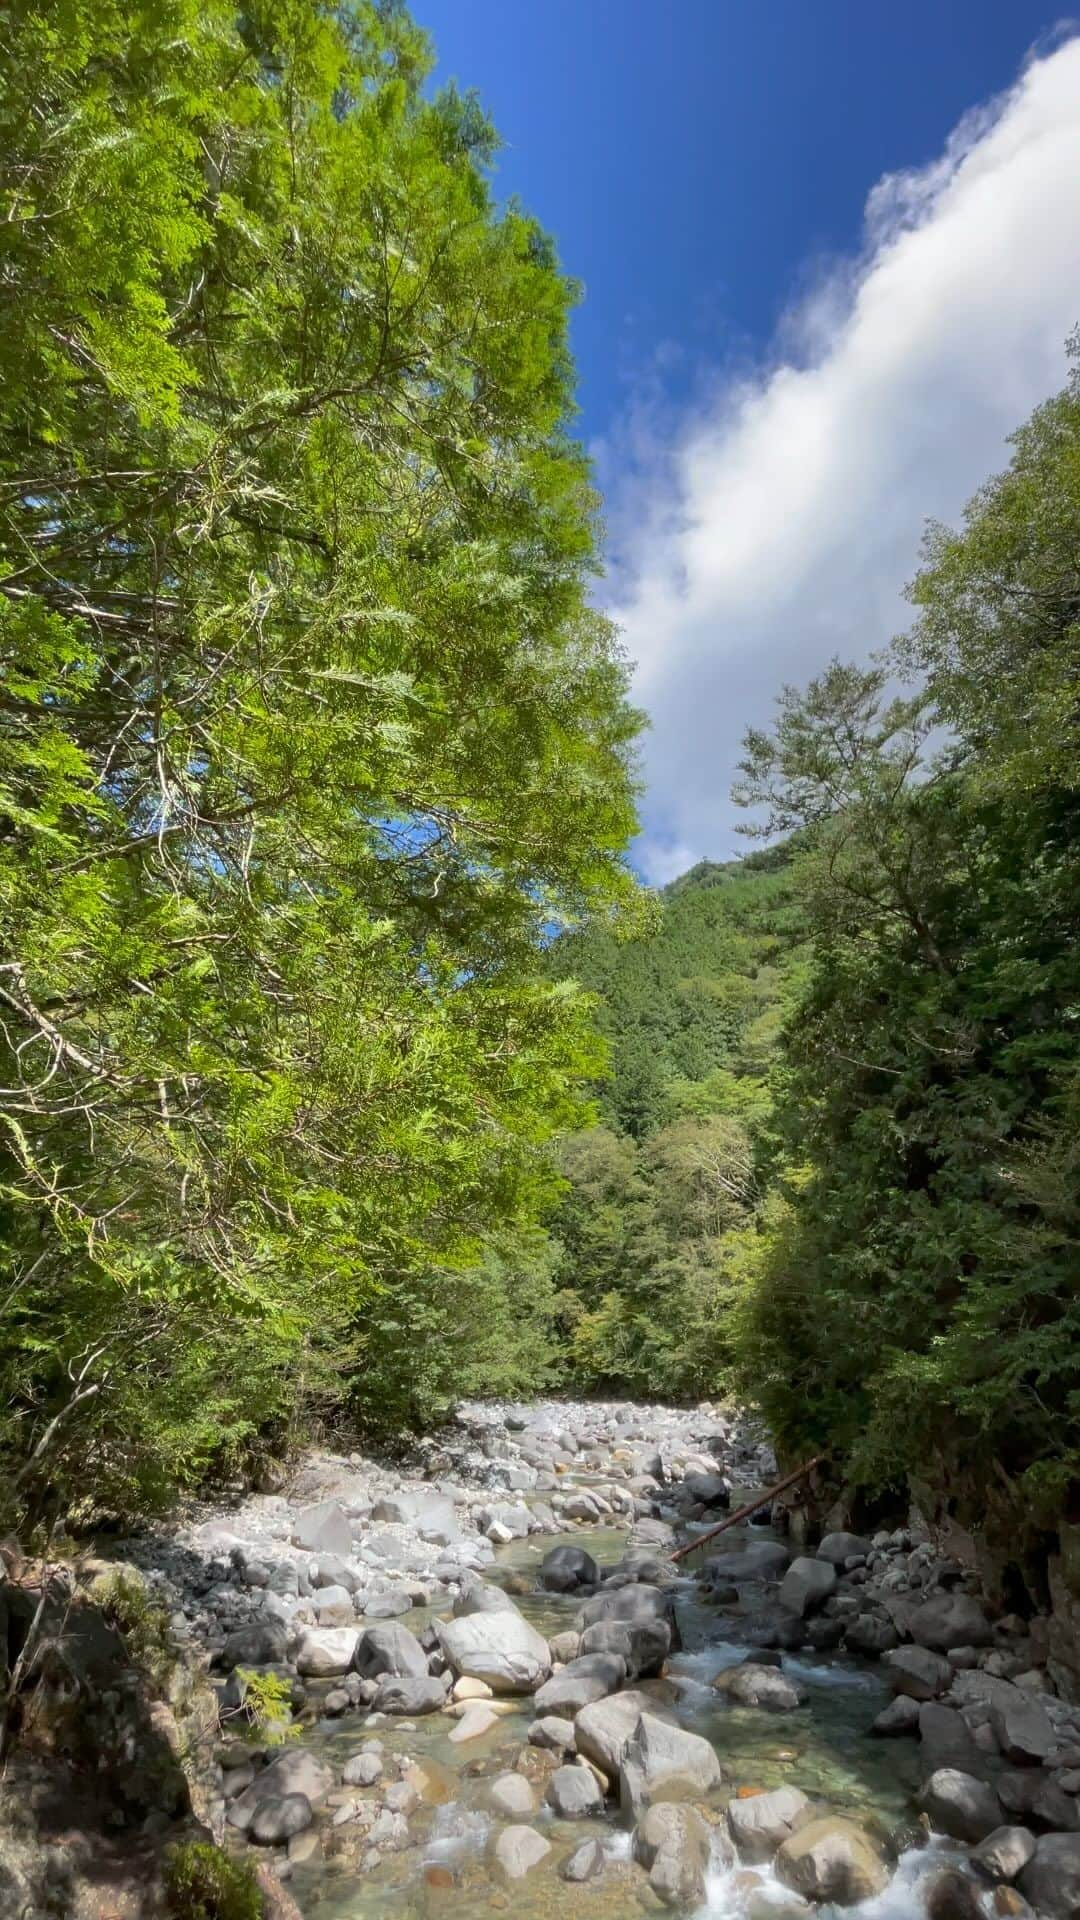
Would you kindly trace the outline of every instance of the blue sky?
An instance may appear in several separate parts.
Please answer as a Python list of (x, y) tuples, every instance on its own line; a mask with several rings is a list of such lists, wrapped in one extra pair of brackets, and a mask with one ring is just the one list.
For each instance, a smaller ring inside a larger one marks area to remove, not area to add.
[(1005, 433), (1065, 376), (1064, 337), (1080, 317), (1080, 49), (1052, 9), (1015, 0), (682, 0), (413, 0), (439, 54), (438, 75), (477, 88), (505, 140), (496, 180), (540, 217), (586, 294), (574, 328), (584, 435), (593, 447), (609, 510), (611, 578), (604, 590), (639, 667), (636, 693), (651, 712), (642, 867), (659, 881), (700, 855), (738, 851), (727, 792), (744, 725), (761, 722), (782, 679), (804, 679), (835, 651), (863, 657), (903, 620), (900, 588), (912, 570), (925, 517), (950, 517), (1003, 454)]

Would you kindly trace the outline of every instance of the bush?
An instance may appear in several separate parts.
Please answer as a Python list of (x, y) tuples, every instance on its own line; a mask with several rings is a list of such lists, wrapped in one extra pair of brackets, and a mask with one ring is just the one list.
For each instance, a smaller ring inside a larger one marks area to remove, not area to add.
[(191, 1843), (177, 1848), (170, 1854), (165, 1873), (166, 1911), (171, 1920), (264, 1920), (263, 1900), (251, 1868), (233, 1861), (211, 1844)]

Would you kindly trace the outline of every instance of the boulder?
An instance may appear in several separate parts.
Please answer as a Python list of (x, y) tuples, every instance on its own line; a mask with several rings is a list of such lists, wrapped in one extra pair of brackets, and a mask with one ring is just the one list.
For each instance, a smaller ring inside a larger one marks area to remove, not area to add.
[(1020, 1766), (1044, 1764), (1057, 1745), (1058, 1740), (1046, 1709), (1038, 1697), (1015, 1688), (1013, 1697), (991, 1706), (990, 1721), (1000, 1749), (1007, 1759)]
[(920, 1719), (920, 1704), (908, 1695), (898, 1695), (876, 1716), (869, 1730), (872, 1735), (890, 1737), (917, 1733)]
[(1025, 1898), (1049, 1920), (1075, 1920), (1080, 1908), (1080, 1834), (1052, 1833), (1042, 1835), (1036, 1842), (1034, 1854), (1019, 1876), (1018, 1885)]
[(934, 1700), (949, 1688), (953, 1671), (949, 1662), (937, 1653), (923, 1647), (900, 1647), (884, 1653), (881, 1664), (887, 1668), (894, 1692), (906, 1694), (919, 1701)]
[(867, 1834), (851, 1822), (838, 1817), (828, 1816), (813, 1820), (796, 1831), (779, 1847), (774, 1868), (781, 1883), (811, 1900), (851, 1906), (883, 1891), (889, 1878), (883, 1858)]
[(790, 1612), (800, 1617), (821, 1607), (834, 1591), (837, 1581), (836, 1569), (829, 1561), (802, 1556), (792, 1562), (781, 1581), (779, 1598), (782, 1606)]
[(626, 1662), (619, 1656), (609, 1653), (588, 1653), (574, 1659), (543, 1684), (536, 1693), (535, 1706), (539, 1712), (572, 1717), (582, 1708), (615, 1692), (624, 1684), (627, 1676)]
[(1028, 1828), (1021, 1826), (1001, 1826), (992, 1831), (975, 1849), (972, 1855), (972, 1863), (980, 1874), (992, 1882), (1011, 1882), (1017, 1878), (1036, 1853), (1036, 1839)]
[(352, 1524), (337, 1501), (328, 1500), (306, 1508), (297, 1514), (293, 1523), (292, 1539), (294, 1544), (313, 1554), (334, 1554), (346, 1559), (352, 1552)]
[(552, 1671), (548, 1644), (512, 1605), (493, 1611), (476, 1612), (435, 1624), (441, 1649), (454, 1674), (485, 1680), (496, 1694), (531, 1692), (543, 1683)]
[(636, 1816), (657, 1797), (699, 1799), (722, 1782), (722, 1770), (713, 1747), (707, 1740), (650, 1713), (643, 1713), (624, 1746), (619, 1768), (620, 1803), (624, 1814)]
[(693, 1503), (709, 1509), (727, 1510), (731, 1503), (730, 1485), (723, 1475), (712, 1473), (695, 1473), (686, 1474), (682, 1484)]
[(709, 1835), (702, 1818), (692, 1806), (662, 1804), (649, 1808), (636, 1827), (633, 1838), (633, 1857), (648, 1871), (651, 1890), (666, 1907), (697, 1907), (705, 1898), (705, 1875), (709, 1854)]
[(247, 1830), (248, 1838), (257, 1844), (266, 1845), (284, 1844), (311, 1825), (314, 1817), (310, 1802), (301, 1792), (287, 1795), (260, 1797)]
[(472, 1740), (483, 1736), (499, 1725), (499, 1715), (484, 1701), (469, 1704), (448, 1737), (449, 1741), (455, 1745), (464, 1744)]
[(446, 1690), (442, 1681), (433, 1675), (399, 1675), (385, 1673), (379, 1677), (372, 1705), (375, 1711), (395, 1715), (422, 1716), (442, 1709), (446, 1702)]
[(342, 1779), (343, 1785), (367, 1787), (375, 1785), (381, 1779), (383, 1768), (383, 1757), (381, 1749), (372, 1745), (351, 1756), (343, 1768)]
[(836, 1531), (825, 1535), (816, 1550), (816, 1557), (842, 1568), (849, 1559), (868, 1556), (871, 1550), (871, 1543), (865, 1537), (843, 1531)]
[(714, 1688), (739, 1705), (757, 1707), (770, 1711), (789, 1711), (799, 1707), (805, 1697), (802, 1689), (776, 1666), (750, 1661), (721, 1671), (713, 1682)]
[(287, 1636), (285, 1627), (279, 1621), (261, 1620), (236, 1629), (229, 1634), (213, 1660), (214, 1667), (225, 1672), (232, 1672), (237, 1666), (252, 1667), (281, 1664), (286, 1658)]
[(979, 1647), (989, 1644), (992, 1638), (992, 1628), (983, 1608), (975, 1599), (963, 1593), (951, 1592), (937, 1594), (912, 1610), (906, 1617), (907, 1629), (914, 1644), (945, 1654), (950, 1648), (965, 1646)]
[(364, 1583), (356, 1569), (344, 1558), (337, 1554), (323, 1554), (317, 1559), (311, 1578), (311, 1584), (318, 1591), (333, 1587), (342, 1587), (352, 1595), (359, 1590)]
[(866, 1657), (878, 1657), (898, 1646), (899, 1636), (893, 1623), (883, 1614), (867, 1611), (846, 1622), (844, 1629), (844, 1639), (847, 1650)]
[(956, 1709), (937, 1702), (925, 1702), (918, 1706), (918, 1727), (924, 1766), (930, 1771), (940, 1768), (955, 1768), (979, 1776), (983, 1773), (982, 1756), (968, 1724)]
[(730, 1833), (742, 1861), (753, 1864), (763, 1863), (771, 1859), (781, 1845), (800, 1827), (813, 1818), (813, 1810), (807, 1796), (796, 1788), (782, 1787), (730, 1802), (727, 1811)]
[(587, 1765), (563, 1765), (550, 1776), (545, 1795), (546, 1802), (560, 1818), (580, 1818), (602, 1811), (604, 1795), (594, 1773)]
[(597, 1838), (583, 1842), (560, 1866), (560, 1878), (571, 1883), (582, 1883), (598, 1877), (604, 1871), (605, 1857), (603, 1845)]
[(345, 1627), (308, 1629), (303, 1633), (295, 1658), (296, 1670), (302, 1677), (322, 1678), (345, 1674), (352, 1668), (360, 1635), (357, 1629)]
[(550, 1550), (541, 1563), (538, 1576), (538, 1584), (547, 1591), (566, 1593), (575, 1591), (581, 1587), (597, 1585), (600, 1575), (598, 1565), (591, 1555), (581, 1548), (573, 1545), (560, 1545)]
[(462, 1533), (453, 1502), (444, 1496), (425, 1491), (402, 1491), (394, 1495), (382, 1497), (372, 1509), (372, 1518), (377, 1522), (407, 1526), (434, 1544), (447, 1546), (461, 1541)]
[(633, 1623), (659, 1619), (667, 1622), (672, 1632), (672, 1648), (679, 1646), (672, 1597), (660, 1588), (644, 1583), (635, 1583), (602, 1592), (586, 1603), (579, 1614), (577, 1624), (582, 1632), (600, 1622), (612, 1620)]
[(512, 1598), (504, 1589), (474, 1578), (462, 1587), (453, 1604), (452, 1613), (455, 1619), (466, 1618), (479, 1614), (518, 1611)]
[(487, 1795), (489, 1805), (500, 1817), (516, 1820), (532, 1815), (536, 1810), (535, 1796), (531, 1784), (522, 1773), (507, 1771), (498, 1775), (490, 1784)]
[(575, 1744), (579, 1753), (592, 1762), (612, 1779), (618, 1774), (625, 1749), (643, 1714), (656, 1712), (657, 1703), (651, 1695), (635, 1690), (628, 1690), (587, 1706), (575, 1716), (574, 1725)]
[(410, 1593), (402, 1588), (394, 1590), (380, 1591), (363, 1598), (362, 1611), (365, 1618), (373, 1621), (393, 1620), (411, 1611), (413, 1603)]
[(575, 1734), (573, 1722), (568, 1719), (552, 1715), (545, 1715), (534, 1721), (528, 1728), (528, 1742), (542, 1749), (558, 1752), (573, 1751), (575, 1747)]
[(702, 1570), (703, 1576), (714, 1584), (732, 1583), (736, 1585), (779, 1577), (791, 1561), (790, 1550), (779, 1541), (763, 1540), (750, 1542), (739, 1550), (728, 1551), (706, 1561)]
[(532, 1827), (523, 1825), (511, 1825), (502, 1829), (496, 1837), (492, 1851), (494, 1864), (503, 1878), (512, 1881), (521, 1879), (551, 1852), (550, 1843)]
[(407, 1628), (395, 1622), (367, 1627), (359, 1634), (353, 1661), (355, 1670), (364, 1678), (378, 1678), (383, 1675), (425, 1677), (428, 1673), (428, 1658), (417, 1637)]
[(919, 1805), (929, 1818), (933, 1827), (953, 1839), (974, 1843), (981, 1841), (1002, 1824), (1002, 1809), (996, 1792), (984, 1782), (972, 1775), (954, 1768), (939, 1768), (928, 1779), (919, 1795)]
[(930, 1877), (925, 1886), (925, 1920), (983, 1920), (983, 1909), (978, 1887), (971, 1877), (957, 1868), (947, 1867)]
[(660, 1672), (672, 1646), (671, 1624), (663, 1618), (655, 1617), (637, 1621), (604, 1620), (588, 1626), (580, 1636), (580, 1654), (606, 1653), (618, 1656), (624, 1661), (627, 1677), (633, 1680), (653, 1676)]

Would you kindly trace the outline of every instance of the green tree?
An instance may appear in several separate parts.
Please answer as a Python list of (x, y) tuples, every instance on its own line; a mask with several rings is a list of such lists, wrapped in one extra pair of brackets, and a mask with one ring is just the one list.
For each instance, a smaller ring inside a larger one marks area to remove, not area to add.
[[(1080, 1060), (1080, 972), (1074, 931), (1080, 922), (1080, 815), (1076, 807), (1077, 554), (1080, 550), (1080, 387), (1076, 378), (1016, 436), (1012, 467), (974, 499), (961, 533), (933, 530), (911, 597), (919, 613), (914, 629), (878, 669), (832, 668), (803, 695), (785, 692), (774, 732), (749, 736), (741, 798), (766, 807), (765, 827), (801, 829), (805, 845), (796, 870), (812, 929), (812, 966), (796, 1017), (788, 1023), (776, 1085), (787, 1160), (757, 1246), (757, 1276), (738, 1304), (740, 1363), (792, 1453), (831, 1447), (853, 1480), (871, 1486), (915, 1484), (1019, 1560), (1067, 1506), (1080, 1469), (1080, 1227), (1073, 1181)], [(886, 681), (899, 664), (921, 678), (912, 700), (889, 700)]]
[(0, 1005), (2, 1184), (8, 1268), (0, 1298), (4, 1465), (25, 1494), (79, 1490), (124, 1502), (286, 1426), (299, 1399), (341, 1396), (352, 1369), (364, 1417), (379, 1416), (381, 1383), (362, 1362), (382, 1308), (408, 1351), (410, 1279), (466, 1266), (488, 1230), (535, 1212), (548, 1186), (541, 1142), (576, 1116), (580, 1077), (598, 1070), (582, 997), (540, 970), (550, 926), (628, 908), (634, 716), (613, 631), (587, 602), (597, 534), (587, 464), (570, 435), (569, 284), (535, 221), (495, 206), (486, 175), (495, 135), (472, 97), (424, 93), (430, 50), (400, 6), (306, 0), (172, 0), (134, 10), (116, 0), (15, 1), (0, 57), (0, 131), (7, 216), (0, 338)]

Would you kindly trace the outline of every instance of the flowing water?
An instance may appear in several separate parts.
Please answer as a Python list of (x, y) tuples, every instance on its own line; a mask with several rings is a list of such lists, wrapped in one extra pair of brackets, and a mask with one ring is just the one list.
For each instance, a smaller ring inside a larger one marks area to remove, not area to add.
[[(388, 1754), (408, 1755), (426, 1774), (423, 1806), (409, 1818), (414, 1845), (361, 1875), (356, 1862), (364, 1840), (348, 1823), (332, 1830), (324, 1853), (295, 1868), (291, 1887), (308, 1920), (475, 1920), (502, 1912), (517, 1920), (636, 1920), (656, 1906), (631, 1863), (629, 1834), (614, 1814), (601, 1821), (558, 1821), (547, 1810), (531, 1819), (554, 1845), (548, 1862), (508, 1888), (493, 1883), (484, 1860), (493, 1822), (484, 1802), (491, 1777), (512, 1764), (535, 1712), (527, 1697), (480, 1739), (456, 1746), (448, 1738), (455, 1724), (441, 1715), (406, 1723), (389, 1719), (372, 1728), (356, 1715), (319, 1721), (305, 1744), (322, 1753), (338, 1771), (367, 1739), (378, 1738)], [(684, 1650), (669, 1660), (664, 1681), (644, 1683), (671, 1706), (682, 1724), (713, 1741), (731, 1789), (797, 1785), (830, 1811), (850, 1813), (886, 1836), (912, 1820), (916, 1751), (912, 1742), (867, 1739), (867, 1728), (890, 1696), (876, 1668), (840, 1655), (784, 1656), (784, 1670), (806, 1689), (806, 1703), (796, 1711), (777, 1714), (729, 1704), (710, 1685), (718, 1671), (753, 1655), (744, 1634), (753, 1614), (706, 1605), (689, 1577), (677, 1601)], [(712, 1874), (701, 1920), (783, 1920), (804, 1908), (762, 1868)], [(886, 1893), (854, 1910), (860, 1920), (923, 1920), (917, 1883), (950, 1855), (934, 1848), (907, 1854)], [(577, 1886), (560, 1881), (555, 1868), (583, 1839), (601, 1834), (610, 1860), (601, 1879)], [(570, 1626), (581, 1602), (574, 1597), (529, 1593), (515, 1596), (522, 1611), (548, 1636)], [(553, 1541), (515, 1541), (500, 1553), (493, 1577), (532, 1576)], [(608, 1565), (625, 1551), (625, 1532), (574, 1532), (572, 1540)], [(431, 1614), (419, 1609), (404, 1622), (419, 1631)]]

